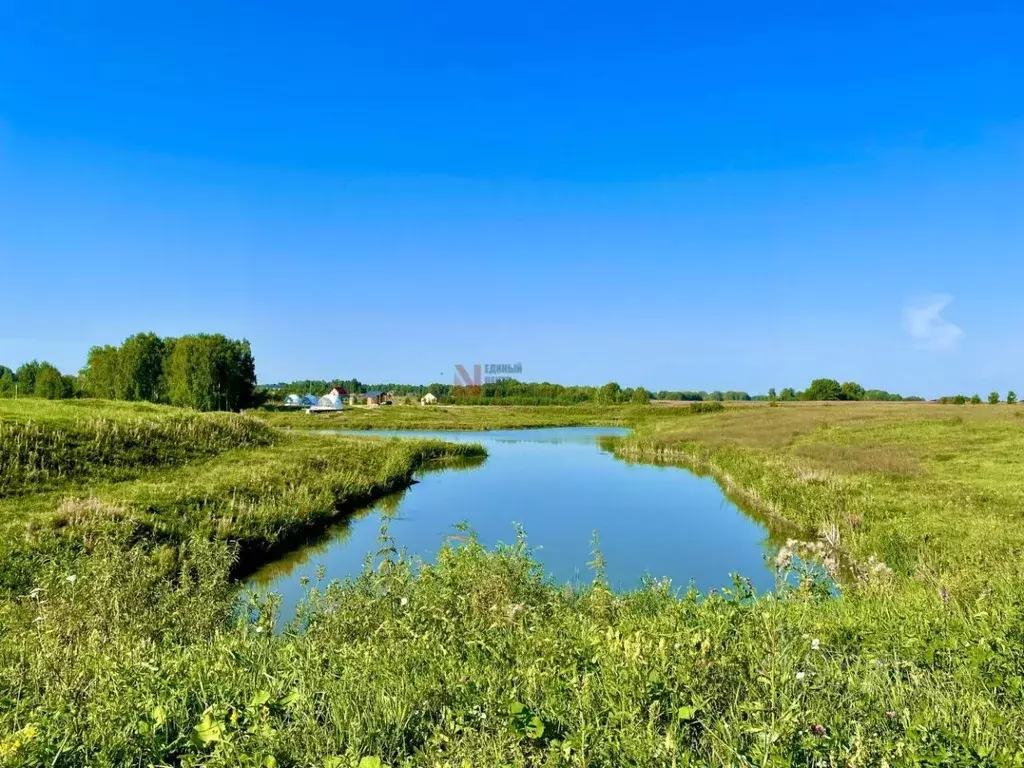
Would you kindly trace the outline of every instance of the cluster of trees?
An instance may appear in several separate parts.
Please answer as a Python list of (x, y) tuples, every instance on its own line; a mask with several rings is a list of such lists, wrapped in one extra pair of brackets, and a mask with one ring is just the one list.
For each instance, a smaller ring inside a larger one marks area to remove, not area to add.
[[(940, 404), (949, 404), (962, 405), (967, 403), (976, 404), (980, 404), (983, 402), (980, 394), (975, 394), (969, 398), (965, 395), (961, 394), (960, 395), (944, 396), (939, 399)], [(990, 404), (999, 404), (1001, 401), (1000, 393), (994, 391), (989, 394), (987, 402)], [(1011, 389), (1007, 394), (1005, 401), (1008, 404), (1012, 405), (1017, 403), (1017, 394)]]
[(31, 361), (19, 366), (16, 371), (0, 364), (0, 398), (23, 396), (32, 396), (53, 399), (71, 398), (79, 393), (76, 377), (62, 374), (55, 366), (48, 362)]
[(747, 401), (765, 398), (762, 396), (752, 396), (746, 392), (740, 391), (714, 391), (710, 392), (704, 391), (669, 391), (663, 390), (655, 393), (655, 398), (661, 400), (696, 401)]
[(516, 405), (576, 405), (589, 403), (610, 404), (623, 404), (627, 403), (648, 404), (651, 396), (645, 388), (622, 387), (616, 382), (610, 382), (600, 387), (586, 386), (566, 386), (545, 382), (535, 383), (506, 379), (497, 382), (487, 383), (474, 387), (433, 384), (429, 389), (443, 402), (471, 404)]
[(309, 393), (317, 395), (324, 394), (334, 387), (343, 387), (347, 392), (357, 394), (364, 393), (368, 391), (411, 391), (416, 388), (392, 384), (376, 386), (365, 385), (356, 378), (344, 380), (316, 380), (308, 379), (262, 385), (258, 389), (266, 400), (281, 402), (290, 393), (303, 395)]
[[(806, 390), (800, 392), (788, 387), (781, 390), (776, 398), (781, 401), (795, 401), (799, 400), (818, 401), (920, 401), (924, 398), (913, 396), (904, 396), (878, 389), (866, 389), (856, 382), (845, 382), (841, 384), (835, 379), (822, 378), (813, 380)], [(774, 389), (769, 391), (768, 399), (773, 399)]]
[(162, 338), (152, 333), (140, 333), (126, 339), (120, 347), (112, 346), (94, 347), (89, 351), (87, 364), (79, 376), (82, 390), (88, 396), (121, 400), (159, 402), (206, 411), (217, 410), (237, 410), (258, 404), (254, 358), (248, 341), (231, 339), (219, 334), (202, 334), (172, 338)]

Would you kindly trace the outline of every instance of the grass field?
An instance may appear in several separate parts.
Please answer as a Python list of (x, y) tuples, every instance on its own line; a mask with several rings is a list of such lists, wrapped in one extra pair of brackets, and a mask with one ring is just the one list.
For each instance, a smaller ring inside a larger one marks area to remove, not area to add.
[[(1021, 766), (1024, 762), (1024, 580), (1020, 465), (1024, 421), (1013, 407), (851, 403), (750, 406), (701, 415), (672, 407), (588, 412), (591, 423), (635, 424), (636, 432), (613, 446), (629, 460), (680, 462), (713, 473), (735, 496), (802, 529), (824, 559), (839, 555), (853, 568), (838, 597), (813, 571), (773, 596), (754, 599), (741, 579), (728, 594), (679, 597), (654, 584), (631, 594), (613, 594), (603, 584), (598, 552), (593, 586), (576, 592), (548, 582), (523, 545), (488, 552), (473, 542), (444, 550), (435, 565), (409, 563), (384, 535), (375, 566), (352, 583), (312, 586), (298, 623), (275, 635), (274, 600), (237, 611), (232, 545), (268, 550), (340, 502), (405, 477), (415, 463), (448, 450), (435, 442), (401, 450), (396, 443), (271, 432), (270, 444), (241, 447), (122, 475), (77, 475), (18, 490), (0, 501), (7, 540), (73, 531), (65, 556), (37, 557), (21, 571), (32, 582), (0, 602), (0, 765), (342, 766)], [(378, 410), (387, 427), (464, 428), (539, 426), (545, 409), (460, 409), (447, 415)], [(783, 558), (779, 576), (800, 567), (799, 560)], [(583, 417), (556, 409), (549, 421)]]
[(1024, 499), (1024, 409), (1013, 406), (950, 406), (892, 403), (802, 404), (746, 408), (682, 420), (653, 419), (615, 446), (622, 455), (673, 460), (709, 471), (757, 508), (796, 524), (813, 535), (828, 532), (845, 554), (863, 563), (873, 555), (905, 577), (928, 575), (952, 584), (982, 583), (988, 570), (1021, 559), (1024, 549)]
[(283, 410), (279, 408), (253, 411), (253, 415), (274, 426), (299, 429), (345, 429), (360, 430), (383, 429), (438, 430), (471, 430), (581, 426), (632, 426), (647, 418), (650, 409), (627, 406), (414, 406), (394, 405), (373, 408), (361, 407), (350, 407), (340, 412), (308, 414), (301, 410)]

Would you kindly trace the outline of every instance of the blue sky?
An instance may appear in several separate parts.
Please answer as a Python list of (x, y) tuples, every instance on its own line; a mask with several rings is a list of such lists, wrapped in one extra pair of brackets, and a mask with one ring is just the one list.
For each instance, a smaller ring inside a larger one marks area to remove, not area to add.
[(453, 364), (521, 362), (526, 380), (764, 391), (827, 376), (920, 395), (1024, 387), (1024, 7), (1015, 2), (637, 4), (574, 3), (308, 4), (0, 2), (0, 362), (12, 366), (36, 356), (77, 371), (90, 345), (116, 342), (141, 329), (170, 335), (211, 330), (251, 339), (261, 380), (355, 376), (365, 381), (451, 381)]

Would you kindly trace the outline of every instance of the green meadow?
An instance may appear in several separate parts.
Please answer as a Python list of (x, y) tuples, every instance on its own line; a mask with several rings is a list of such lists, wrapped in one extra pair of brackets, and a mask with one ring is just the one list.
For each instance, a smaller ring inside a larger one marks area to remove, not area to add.
[[(0, 402), (0, 765), (319, 766), (1024, 766), (1024, 484), (1018, 468), (1024, 445), (1024, 409), (1006, 405), (950, 406), (905, 403), (753, 404), (704, 413), (683, 406), (383, 407), (316, 416), (268, 411), (237, 416), (82, 400)], [(362, 504), (408, 483), (420, 465), (481, 456), (479, 446), (309, 434), (311, 429), (477, 429), (595, 424), (633, 426), (633, 433), (608, 444), (624, 460), (676, 464), (713, 475), (734, 498), (802, 533), (777, 558), (778, 586), (772, 594), (754, 595), (740, 573), (731, 591), (677, 594), (657, 581), (631, 593), (615, 593), (605, 585), (600, 545), (595, 545), (590, 586), (573, 590), (547, 580), (526, 543), (488, 550), (471, 535), (445, 547), (434, 564), (411, 561), (382, 529), (378, 552), (358, 580), (313, 584), (297, 616), (280, 633), (274, 597), (240, 599), (236, 576)]]

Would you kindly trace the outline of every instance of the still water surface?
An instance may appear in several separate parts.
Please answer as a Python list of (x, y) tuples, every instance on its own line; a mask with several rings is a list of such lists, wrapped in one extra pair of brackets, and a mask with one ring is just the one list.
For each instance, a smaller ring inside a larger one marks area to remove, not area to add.
[(592, 533), (597, 530), (612, 586), (623, 591), (638, 587), (644, 575), (671, 579), (674, 586), (685, 589), (690, 582), (703, 591), (730, 585), (732, 571), (750, 578), (759, 591), (773, 588), (774, 578), (765, 561), (779, 545), (760, 524), (736, 507), (711, 478), (700, 477), (683, 468), (626, 463), (600, 447), (598, 437), (625, 435), (626, 430), (610, 428), (554, 428), (479, 432), (360, 432), (402, 438), (424, 437), (483, 443), (489, 458), (468, 468), (420, 472), (414, 485), (387, 498), (329, 529), (323, 536), (259, 570), (251, 579), (251, 585), (281, 593), (283, 617), (291, 616), (304, 590), (302, 579), (315, 580), (318, 567), (323, 566), (327, 580), (358, 575), (368, 553), (376, 552), (382, 516), (392, 516), (388, 527), (398, 546), (430, 562), (457, 524), (465, 520), (485, 545), (515, 541), (517, 523), (524, 528), (529, 544), (551, 578), (560, 583), (589, 583)]

